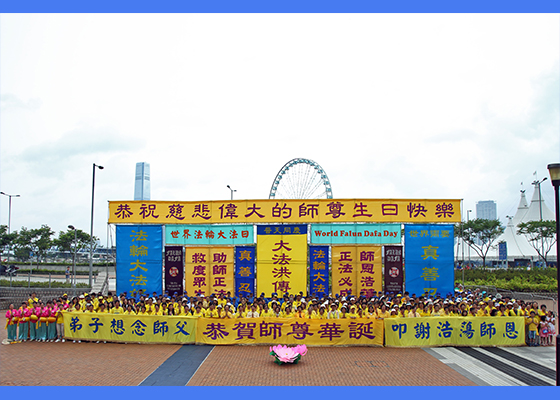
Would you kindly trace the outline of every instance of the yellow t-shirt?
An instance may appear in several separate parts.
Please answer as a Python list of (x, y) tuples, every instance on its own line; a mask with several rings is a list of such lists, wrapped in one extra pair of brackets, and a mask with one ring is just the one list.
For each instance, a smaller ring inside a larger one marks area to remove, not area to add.
[(536, 316), (532, 318), (530, 317), (526, 317), (526, 325), (528, 325), (529, 331), (537, 331), (538, 327), (540, 323), (540, 319)]
[(110, 313), (113, 314), (124, 314), (124, 310), (123, 308), (119, 306), (120, 307), (114, 307), (112, 308)]

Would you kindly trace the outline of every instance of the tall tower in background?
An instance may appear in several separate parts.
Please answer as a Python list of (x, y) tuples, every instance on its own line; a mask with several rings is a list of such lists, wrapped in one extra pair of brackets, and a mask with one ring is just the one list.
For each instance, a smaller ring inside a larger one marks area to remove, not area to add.
[(150, 164), (145, 162), (140, 162), (136, 164), (135, 185), (134, 196), (134, 200), (150, 200)]
[(477, 202), (476, 207), (476, 217), (479, 219), (497, 220), (497, 206), (495, 201), (489, 200), (487, 201), (481, 201)]

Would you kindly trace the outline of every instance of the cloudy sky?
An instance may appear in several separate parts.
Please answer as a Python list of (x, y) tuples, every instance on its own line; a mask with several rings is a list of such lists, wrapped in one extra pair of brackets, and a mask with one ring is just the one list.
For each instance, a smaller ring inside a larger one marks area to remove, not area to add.
[[(59, 233), (70, 224), (89, 232), (93, 162), (106, 168), (96, 173), (94, 234), (106, 243), (107, 200), (133, 199), (135, 162), (145, 161), (151, 163), (152, 200), (228, 200), (230, 184), (239, 199), (267, 199), (274, 176), (287, 161), (297, 157), (313, 159), (323, 167), (331, 181), (334, 198), (464, 198), (464, 209), (474, 209), (477, 200), (497, 200), (499, 218), (515, 214), (522, 182), (530, 201), (535, 170), (539, 179), (548, 176), (547, 164), (560, 161), (560, 20), (557, 15), (417, 15), (291, 14), (125, 15), (0, 15), (0, 191), (22, 196), (12, 200), (12, 231), (47, 224)], [(8, 224), (8, 197), (0, 196), (0, 224)], [(541, 186), (546, 204), (553, 210), (553, 189), (548, 181)]]

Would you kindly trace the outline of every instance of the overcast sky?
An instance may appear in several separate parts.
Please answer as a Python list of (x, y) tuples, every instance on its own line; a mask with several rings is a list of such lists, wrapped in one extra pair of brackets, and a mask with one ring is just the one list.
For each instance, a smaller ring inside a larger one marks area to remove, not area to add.
[[(0, 191), (21, 196), (12, 200), (12, 230), (50, 225), (57, 233), (71, 224), (89, 233), (93, 162), (106, 168), (96, 173), (94, 234), (106, 245), (107, 201), (133, 199), (135, 162), (145, 161), (151, 164), (151, 200), (229, 200), (231, 184), (237, 199), (267, 199), (274, 176), (287, 161), (297, 157), (313, 159), (323, 167), (331, 181), (334, 198), (464, 198), (464, 209), (474, 209), (478, 200), (497, 200), (499, 218), (515, 214), (522, 182), (530, 202), (535, 170), (539, 179), (548, 176), (547, 164), (560, 161), (560, 20), (558, 15), (416, 15), (291, 14), (125, 15), (0, 15)], [(8, 224), (8, 197), (0, 196), (0, 224)], [(553, 210), (553, 189), (548, 180), (541, 187), (546, 204)]]

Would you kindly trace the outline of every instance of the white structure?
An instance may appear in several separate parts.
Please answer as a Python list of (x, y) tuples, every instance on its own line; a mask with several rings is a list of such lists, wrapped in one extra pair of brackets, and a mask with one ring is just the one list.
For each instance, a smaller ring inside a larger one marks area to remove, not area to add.
[[(535, 185), (535, 188), (530, 205), (527, 204), (524, 190), (521, 191), (521, 198), (515, 216), (508, 218), (508, 222), (505, 230), (501, 237), (497, 239), (495, 243), (506, 241), (507, 245), (508, 259), (517, 258), (531, 258), (536, 262), (539, 258), (537, 251), (533, 248), (524, 235), (517, 235), (517, 225), (522, 222), (537, 221), (541, 220), (542, 213), (542, 220), (555, 220), (554, 214), (546, 205), (540, 195), (538, 185)], [(554, 260), (556, 252), (556, 245), (553, 245), (547, 257)]]
[(135, 185), (134, 196), (134, 200), (150, 200), (150, 164), (145, 162), (140, 162), (136, 164)]

